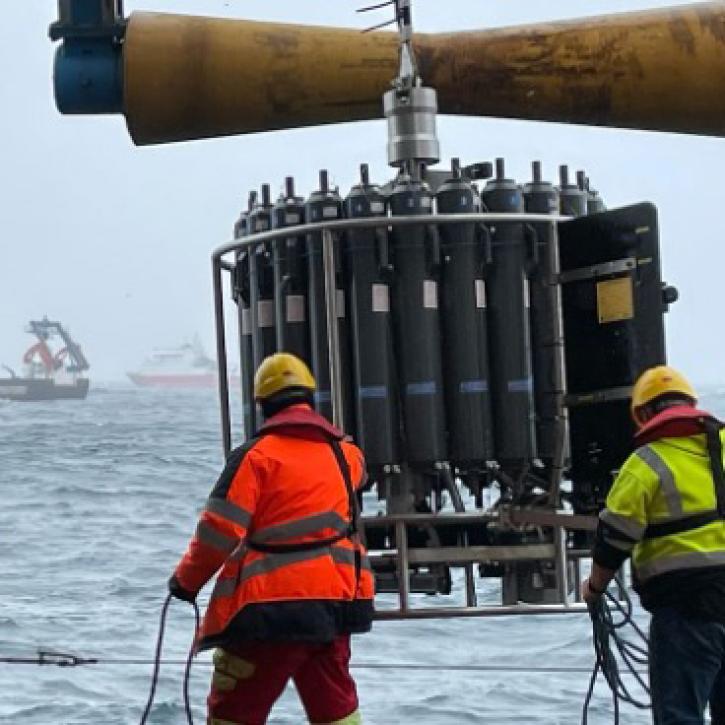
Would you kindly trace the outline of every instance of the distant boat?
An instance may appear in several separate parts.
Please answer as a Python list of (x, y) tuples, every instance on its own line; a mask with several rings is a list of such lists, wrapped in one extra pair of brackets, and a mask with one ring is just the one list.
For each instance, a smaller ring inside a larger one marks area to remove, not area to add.
[(141, 387), (193, 389), (216, 388), (218, 379), (216, 362), (207, 356), (198, 338), (192, 343), (187, 343), (175, 348), (153, 350), (137, 371), (126, 373), (132, 382)]
[[(89, 387), (89, 380), (83, 374), (91, 368), (81, 348), (71, 337), (69, 333), (60, 322), (51, 321), (46, 316), (42, 320), (30, 322), (26, 331), (36, 336), (37, 342), (28, 349), (23, 357), (23, 375), (19, 377), (14, 370), (6, 365), (1, 366), (10, 376), (0, 378), (0, 399), (27, 402), (44, 401), (62, 399), (86, 399)], [(51, 344), (54, 339), (59, 339), (62, 344), (56, 351), (51, 348)]]

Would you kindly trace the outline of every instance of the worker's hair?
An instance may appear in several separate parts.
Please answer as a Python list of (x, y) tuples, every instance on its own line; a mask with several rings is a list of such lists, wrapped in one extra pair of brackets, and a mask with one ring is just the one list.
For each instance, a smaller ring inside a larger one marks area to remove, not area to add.
[(260, 402), (260, 406), (264, 417), (268, 418), (280, 412), (289, 406), (302, 403), (313, 405), (313, 395), (311, 390), (307, 388), (297, 387), (290, 387)]

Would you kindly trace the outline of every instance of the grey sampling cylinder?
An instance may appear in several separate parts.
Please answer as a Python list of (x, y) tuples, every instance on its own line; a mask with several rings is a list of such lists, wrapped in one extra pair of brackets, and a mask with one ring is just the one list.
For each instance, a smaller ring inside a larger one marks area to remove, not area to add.
[[(267, 357), (276, 352), (274, 276), (272, 245), (268, 243), (253, 246), (249, 256), (251, 302), (252, 340), (255, 368)], [(262, 187), (262, 201), (251, 210), (248, 217), (248, 234), (254, 234), (269, 231), (271, 227), (272, 206), (270, 196), (270, 187), (265, 183)]]
[(425, 182), (411, 179), (407, 174), (400, 174), (389, 198), (389, 207), (393, 216), (421, 216), (421, 224), (393, 228), (392, 243), (394, 275), (393, 315), (395, 331), (395, 345), (401, 394), (405, 447), (405, 459), (413, 466), (429, 468), (434, 462), (447, 460), (442, 377), (439, 298), (440, 248), (436, 228), (424, 221), (432, 212), (433, 197)]
[[(564, 394), (564, 358), (562, 328), (561, 294), (557, 279), (559, 273), (557, 228), (555, 224), (537, 223), (532, 225), (538, 247), (537, 262), (533, 268), (530, 280), (530, 303), (532, 356), (536, 414), (536, 432), (538, 456), (547, 466), (552, 464), (562, 443), (559, 439), (562, 434), (563, 415), (561, 398)], [(533, 180), (524, 187), (525, 209), (527, 213), (548, 214), (558, 214), (560, 205), (558, 190), (550, 183), (542, 180), (540, 162), (533, 162)]]
[[(304, 235), (296, 235), (276, 241), (274, 249), (274, 276), (277, 346), (279, 350), (291, 353), (310, 364), (307, 289), (307, 280), (308, 274), (306, 241)], [(294, 180), (288, 176), (285, 185), (285, 193), (279, 198), (272, 211), (272, 228), (281, 229), (300, 225), (304, 223), (305, 204), (303, 198), (295, 195)]]
[[(322, 232), (313, 232), (306, 235), (308, 266), (308, 296), (310, 339), (310, 355), (312, 371), (317, 383), (315, 398), (316, 409), (329, 420), (333, 418), (329, 352), (327, 329)], [(349, 355), (349, 335), (346, 317), (343, 274), (341, 256), (336, 248), (335, 260), (336, 278), (336, 302), (341, 359), (343, 394), (343, 405), (345, 413), (345, 430), (354, 434), (354, 419), (351, 403)], [(305, 204), (305, 217), (308, 224), (342, 218), (342, 200), (337, 190), (330, 188), (328, 173), (323, 170), (320, 174), (320, 188), (311, 194)]]
[[(528, 277), (534, 256), (531, 241), (527, 237), (523, 222), (506, 222), (489, 224), (492, 243), (492, 261), (487, 284), (491, 381), (496, 457), (506, 473), (517, 476), (536, 455), (533, 386), (530, 349), (529, 296)], [(506, 178), (503, 159), (496, 159), (496, 178), (488, 182), (482, 194), (483, 207), (490, 212), (521, 213), (525, 210), (522, 191), (515, 181)]]
[[(450, 455), (452, 462), (461, 470), (480, 470), (493, 456), (493, 440), (488, 361), (486, 276), (491, 260), (490, 236), (485, 228), (473, 223), (442, 224), (439, 228), (443, 263), (441, 281), (443, 344), (443, 362)], [(436, 195), (438, 213), (468, 214), (480, 211), (480, 199), (473, 184), (462, 177), (459, 161), (455, 158), (451, 177), (439, 189)]]
[[(344, 257), (350, 315), (350, 329), (354, 401), (357, 442), (364, 449), (369, 470), (378, 474), (382, 467), (400, 462), (399, 437), (398, 391), (393, 346), (390, 289), (391, 272), (388, 231), (383, 228), (349, 229), (345, 236)], [(386, 200), (379, 186), (370, 183), (367, 165), (362, 165), (360, 183), (354, 186), (345, 200), (345, 216), (352, 219), (386, 216)]]

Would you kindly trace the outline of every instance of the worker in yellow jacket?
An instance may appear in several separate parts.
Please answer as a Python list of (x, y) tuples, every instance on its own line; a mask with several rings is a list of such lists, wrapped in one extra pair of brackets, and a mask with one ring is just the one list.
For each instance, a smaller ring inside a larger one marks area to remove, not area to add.
[(650, 632), (650, 679), (655, 725), (702, 725), (709, 699), (714, 725), (725, 724), (725, 476), (723, 472), (723, 424), (710, 414), (696, 408), (697, 394), (688, 381), (677, 371), (664, 365), (646, 371), (634, 385), (631, 411), (638, 428), (635, 438), (637, 448), (621, 468), (601, 513), (590, 576), (582, 585), (582, 597), (591, 605), (603, 594), (619, 567), (631, 556), (635, 588), (644, 607), (652, 613)]

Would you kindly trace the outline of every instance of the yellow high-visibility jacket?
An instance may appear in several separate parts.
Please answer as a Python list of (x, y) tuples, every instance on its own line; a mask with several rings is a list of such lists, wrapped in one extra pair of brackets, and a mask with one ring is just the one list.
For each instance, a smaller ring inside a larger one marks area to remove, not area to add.
[[(606, 507), (600, 514), (600, 536), (604, 543), (622, 553), (620, 562), (631, 553), (635, 577), (640, 585), (655, 577), (669, 572), (715, 566), (725, 566), (725, 521), (717, 516), (717, 497), (704, 433), (693, 436), (661, 439), (638, 448), (625, 462), (607, 498)], [(721, 440), (725, 440), (725, 434), (721, 431)]]

